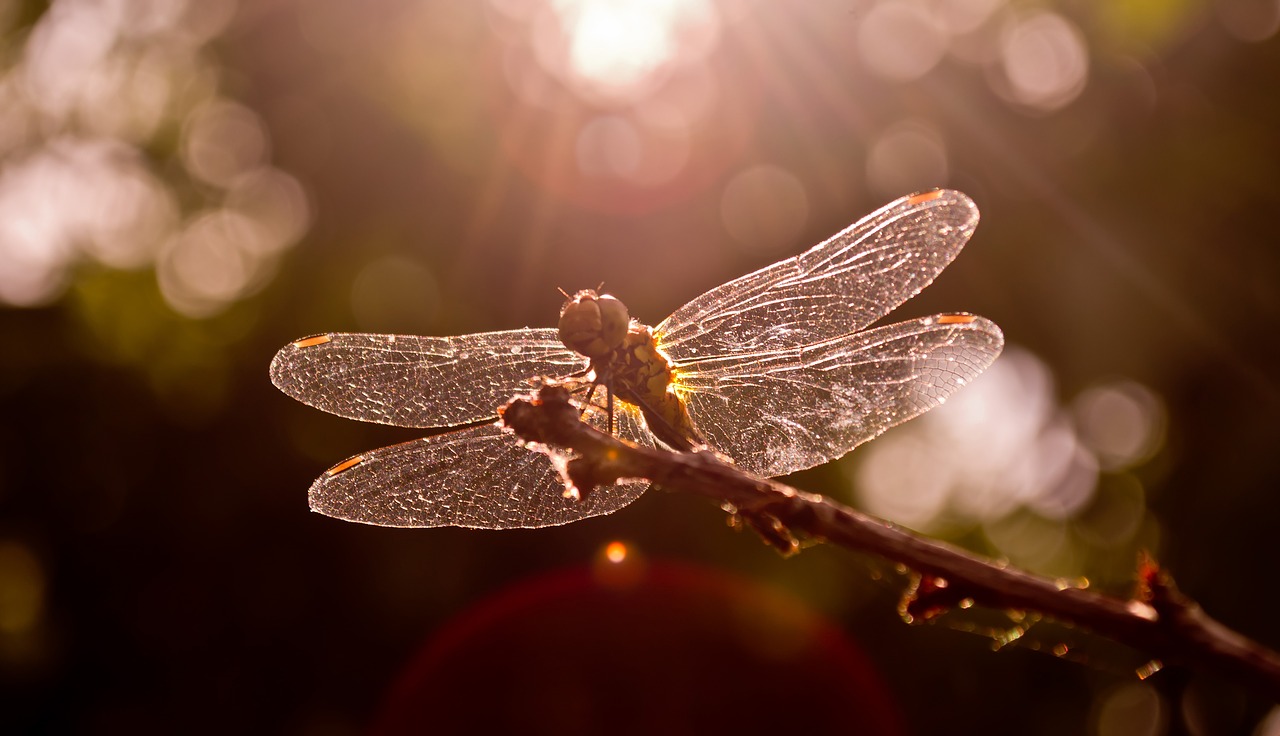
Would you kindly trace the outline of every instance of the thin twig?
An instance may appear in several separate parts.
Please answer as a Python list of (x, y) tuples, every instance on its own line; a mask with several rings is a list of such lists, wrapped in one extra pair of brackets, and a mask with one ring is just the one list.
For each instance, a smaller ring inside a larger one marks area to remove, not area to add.
[(922, 618), (966, 600), (996, 609), (1034, 611), (1087, 629), (1141, 650), (1158, 661), (1214, 670), (1234, 677), (1280, 702), (1280, 655), (1217, 622), (1176, 589), (1170, 576), (1149, 559), (1139, 566), (1137, 594), (1128, 601), (1087, 590), (988, 560), (940, 541), (925, 538), (815, 494), (806, 493), (777, 482), (748, 475), (708, 450), (688, 453), (634, 446), (584, 424), (566, 389), (551, 385), (541, 388), (533, 399), (516, 399), (503, 410), (503, 423), (523, 440), (555, 450), (573, 450), (565, 468), (570, 483), (583, 494), (623, 478), (645, 478), (669, 490), (698, 494), (730, 506), (769, 543), (789, 552), (797, 548), (796, 536), (826, 541), (902, 564), (922, 575), (922, 583), (905, 604), (904, 612)]

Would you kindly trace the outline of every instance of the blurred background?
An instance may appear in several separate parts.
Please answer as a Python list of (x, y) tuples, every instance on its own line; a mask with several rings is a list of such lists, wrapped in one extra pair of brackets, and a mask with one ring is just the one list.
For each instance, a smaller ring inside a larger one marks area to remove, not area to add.
[(414, 434), (335, 418), (293, 402), (269, 385), (266, 366), (281, 344), (318, 331), (365, 331), (441, 335), (553, 324), (565, 290), (605, 285), (649, 325), (708, 288), (805, 249), (901, 194), (942, 185), (976, 199), (984, 219), (962, 257), (897, 317), (964, 309), (1000, 323), (1009, 345), (995, 366), (947, 405), (792, 483), (1019, 566), (1127, 596), (1139, 550), (1150, 550), (1215, 618), (1275, 647), (1274, 532), (1280, 514), (1277, 449), (1280, 165), (1280, 2), (1272, 0), (1074, 1), (855, 0), (778, 3), (761, 0), (255, 0), (0, 0), (0, 732), (393, 732), (492, 723), (531, 732), (762, 730), (775, 724), (879, 733), (1204, 734), (1280, 732), (1267, 699), (1213, 673), (1157, 667), (1141, 652), (1017, 612), (958, 611), (931, 625), (905, 625), (895, 608), (908, 577), (887, 563), (820, 546), (785, 560), (702, 501), (653, 492), (613, 516), (538, 531), (394, 530), (344, 523), (307, 512), (306, 487), (333, 462)]

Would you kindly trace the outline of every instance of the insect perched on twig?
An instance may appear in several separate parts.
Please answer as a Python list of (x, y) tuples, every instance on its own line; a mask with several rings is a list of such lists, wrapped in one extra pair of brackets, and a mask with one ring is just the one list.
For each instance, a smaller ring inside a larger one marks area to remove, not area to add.
[(937, 406), (990, 365), (1004, 345), (999, 327), (982, 317), (963, 313), (942, 314), (864, 329), (931, 283), (967, 242), (979, 219), (976, 205), (961, 192), (938, 190), (898, 199), (807, 251), (714, 288), (681, 307), (652, 329), (630, 318), (620, 300), (588, 290), (577, 293), (563, 308), (559, 328), (534, 328), (446, 337), (334, 333), (300, 339), (280, 349), (269, 369), (274, 385), (308, 405), (348, 418), (407, 427), (456, 429), (351, 457), (327, 470), (310, 488), (311, 508), (337, 518), (386, 526), (505, 528), (550, 526), (615, 511), (639, 497), (648, 483), (633, 481), (600, 488), (582, 498), (566, 497), (560, 476), (546, 455), (523, 447), (497, 424), (497, 409), (539, 377), (576, 380), (588, 421), (634, 443), (683, 450), (708, 445), (751, 474), (773, 477), (818, 465), (840, 457), (891, 427)]

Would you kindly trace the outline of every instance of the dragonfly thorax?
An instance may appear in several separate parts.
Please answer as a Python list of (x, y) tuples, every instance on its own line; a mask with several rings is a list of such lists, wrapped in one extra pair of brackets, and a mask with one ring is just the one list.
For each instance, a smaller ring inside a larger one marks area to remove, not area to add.
[(666, 445), (676, 449), (689, 450), (698, 445), (705, 444), (705, 440), (695, 427), (684, 403), (672, 388), (674, 370), (669, 359), (660, 350), (651, 328), (633, 320), (620, 347), (606, 358), (592, 360), (592, 366), (597, 376), (605, 379), (618, 397), (640, 409), (651, 432)]
[(565, 303), (562, 308), (558, 328), (559, 339), (569, 348), (580, 354), (593, 359), (605, 358), (623, 345), (631, 321), (627, 308), (621, 301), (610, 295), (597, 293), (593, 290), (581, 290)]

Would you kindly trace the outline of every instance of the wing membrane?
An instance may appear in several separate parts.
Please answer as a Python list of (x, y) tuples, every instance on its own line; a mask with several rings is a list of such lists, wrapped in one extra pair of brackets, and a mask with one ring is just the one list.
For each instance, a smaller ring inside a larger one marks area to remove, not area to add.
[(269, 371), (273, 382), (283, 392), (308, 405), (347, 418), (406, 427), (451, 427), (496, 416), (497, 407), (530, 388), (530, 379), (541, 376), (560, 377), (585, 369), (587, 360), (567, 349), (558, 339), (555, 329), (525, 329), (444, 337), (335, 333), (296, 341), (278, 351)]
[(678, 363), (736, 354), (763, 352), (813, 344), (862, 329), (926, 287), (963, 247), (978, 223), (978, 208), (964, 193), (945, 190), (899, 199), (802, 254), (721, 285), (681, 307), (655, 329), (661, 348)]
[[(530, 528), (557, 525), (616, 511), (641, 496), (649, 483), (637, 480), (596, 489), (581, 501), (564, 498), (561, 477), (545, 454), (525, 448), (494, 422), (386, 447), (356, 457), (337, 465), (314, 482), (309, 493), (311, 508), (326, 515), (355, 522), (398, 527)], [(640, 414), (629, 406), (615, 413), (620, 437), (653, 445)], [(591, 411), (591, 422), (602, 424), (601, 412)]]
[(739, 467), (762, 476), (776, 476), (819, 465), (839, 457), (890, 428), (944, 402), (948, 396), (982, 372), (999, 355), (1004, 339), (998, 327), (984, 318), (968, 315), (939, 315), (851, 334), (806, 347), (720, 357), (678, 368), (678, 391), (685, 399), (692, 419), (713, 447), (729, 455)]

